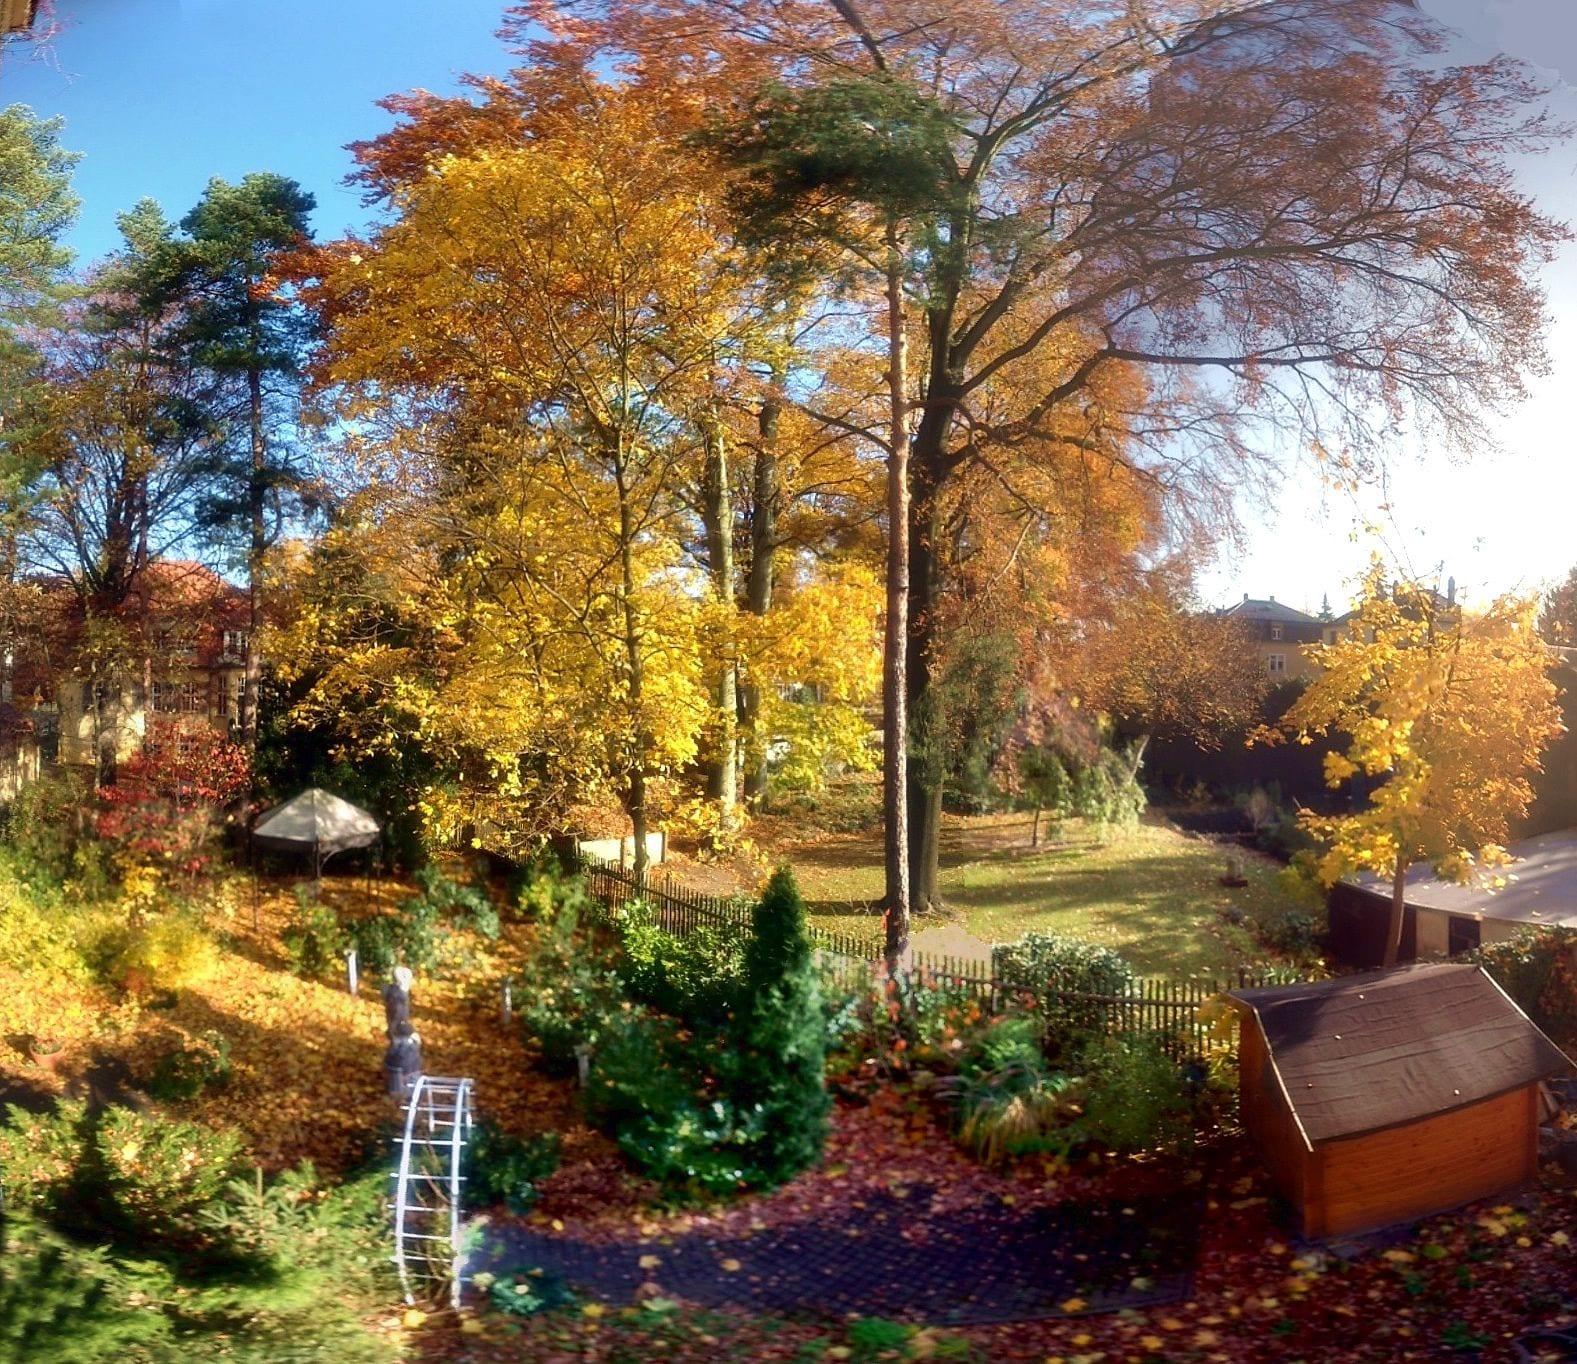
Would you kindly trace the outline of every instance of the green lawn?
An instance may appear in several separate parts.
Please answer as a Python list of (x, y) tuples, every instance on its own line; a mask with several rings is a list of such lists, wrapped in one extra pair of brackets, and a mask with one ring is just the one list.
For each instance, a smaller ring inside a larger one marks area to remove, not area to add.
[[(1231, 889), (1220, 884), (1228, 851), (1220, 845), (1153, 822), (1105, 837), (1075, 821), (1043, 835), (1040, 848), (1031, 848), (1028, 816), (1009, 815), (949, 819), (943, 835), (942, 886), (950, 922), (918, 921), (921, 948), (944, 951), (982, 951), (980, 943), (1008, 942), (1031, 930), (1064, 934), (1115, 947), (1146, 975), (1212, 974), (1272, 960), (1247, 926), (1229, 922), (1217, 911), (1236, 907), (1248, 921), (1269, 925), (1302, 906), (1278, 881), (1279, 865), (1251, 853), (1243, 855), (1249, 885)], [(871, 832), (832, 836), (775, 850), (793, 866), (818, 925), (866, 936), (880, 932), (873, 903), (882, 892), (880, 836)]]

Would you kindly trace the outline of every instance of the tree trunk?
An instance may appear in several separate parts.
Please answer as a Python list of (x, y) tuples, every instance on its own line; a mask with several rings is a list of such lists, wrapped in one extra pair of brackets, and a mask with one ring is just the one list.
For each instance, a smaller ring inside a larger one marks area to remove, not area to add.
[(1397, 965), (1401, 947), (1405, 918), (1405, 878), (1409, 864), (1399, 857), (1393, 879), (1392, 896), (1382, 965), (1388, 969)]
[(266, 456), (261, 371), (253, 367), (248, 373), (250, 441), (250, 463), (247, 505), (250, 528), (248, 567), (249, 618), (244, 660), (244, 678), (241, 711), (242, 742), (249, 755), (255, 756), (258, 730), (261, 665), (260, 642), (264, 602), (264, 564), (267, 546), (266, 519)]
[[(780, 492), (776, 445), (783, 405), (775, 387), (780, 377), (774, 372), (774, 388), (762, 405), (759, 421), (760, 445), (755, 457), (752, 477), (750, 565), (746, 583), (746, 611), (757, 616), (766, 616), (771, 611), (774, 590), (778, 503)], [(747, 801), (759, 802), (766, 792), (767, 736), (761, 732), (761, 683), (747, 673), (741, 695), (741, 718), (744, 736), (744, 794)]]
[(909, 442), (907, 404), (907, 340), (903, 285), (903, 262), (896, 223), (888, 226), (887, 290), (889, 359), (890, 435), (887, 499), (888, 542), (883, 673), (884, 753), (885, 958), (890, 974), (903, 968), (908, 956), (911, 912), (907, 804), (908, 780), (908, 684), (906, 680), (909, 590)]
[(615, 466), (615, 479), (619, 503), (622, 618), (628, 682), (628, 697), (633, 728), (634, 751), (627, 786), (627, 810), (631, 820), (634, 844), (633, 870), (637, 885), (644, 885), (647, 871), (647, 798), (645, 766), (649, 758), (651, 743), (644, 716), (644, 665), (641, 649), (640, 620), (634, 599), (636, 587), (633, 553), (634, 526), (622, 450)]
[[(727, 444), (720, 413), (712, 411), (707, 420), (703, 512), (713, 590), (720, 608), (731, 614), (735, 606), (734, 531)], [(717, 663), (718, 671), (713, 685), (716, 708), (715, 750), (708, 759), (707, 796), (719, 802), (725, 824), (733, 822), (738, 799), (737, 778), (738, 695), (732, 631), (728, 643)]]
[(919, 728), (916, 738), (920, 752), (909, 771), (908, 838), (911, 885), (915, 912), (922, 914), (938, 911), (942, 905), (939, 881), (939, 850), (945, 756), (941, 751), (945, 724), (932, 689), (931, 667), (936, 628), (935, 615), (939, 588), (936, 551), (937, 492), (946, 474), (946, 435), (951, 423), (951, 412), (928, 407), (915, 440), (911, 470), (912, 497), (910, 513), (910, 585), (908, 603), (908, 643), (906, 677), (909, 715)]

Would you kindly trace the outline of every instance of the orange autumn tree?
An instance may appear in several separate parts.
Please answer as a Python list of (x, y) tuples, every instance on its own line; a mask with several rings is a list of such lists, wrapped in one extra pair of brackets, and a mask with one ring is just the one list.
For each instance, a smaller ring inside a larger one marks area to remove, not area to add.
[(1299, 820), (1318, 842), (1317, 878), (1327, 887), (1356, 872), (1370, 872), (1392, 883), (1383, 965), (1396, 964), (1404, 925), (1405, 879), (1410, 866), (1426, 862), (1445, 879), (1466, 883), (1481, 869), (1505, 865), (1510, 823), (1526, 814), (1543, 748), (1563, 730), (1549, 671), (1550, 650), (1536, 635), (1537, 598), (1506, 596), (1478, 614), (1457, 606), (1418, 582), (1390, 583), (1378, 560), (1369, 569), (1352, 622), (1336, 642), (1308, 649), (1320, 672), (1281, 722), (1305, 744), (1315, 735), (1342, 735), (1346, 748), (1326, 754), (1325, 769), (1331, 787), (1359, 780), (1367, 786), (1366, 804), (1354, 814), (1326, 816), (1304, 811)]
[[(1300, 441), (1318, 433), (1363, 457), (1390, 423), (1410, 415), (1465, 448), (1484, 435), (1483, 410), (1514, 400), (1544, 359), (1537, 268), (1564, 234), (1514, 188), (1509, 155), (1546, 145), (1557, 131), (1539, 111), (1540, 89), (1510, 60), (1457, 68), (1440, 62), (1441, 36), (1416, 9), (1382, 0), (1144, 0), (1123, 6), (1032, 0), (1009, 6), (954, 0), (537, 0), (517, 7), (517, 41), (530, 58), (569, 48), (655, 89), (702, 88), (745, 137), (767, 142), (813, 107), (857, 105), (862, 90), (923, 111), (936, 194), (905, 215), (902, 296), (917, 325), (912, 337), (908, 708), (921, 712), (937, 676), (945, 571), (936, 554), (951, 487), (987, 452), (1077, 415), (1095, 431), (1120, 418), (1130, 435), (1123, 462), (1169, 487), (1205, 521), (1231, 515), (1232, 494), (1257, 482), (1283, 434)], [(940, 817), (940, 789), (913, 777), (909, 813), (915, 906), (938, 898), (925, 849)], [(1111, 411), (1093, 387), (1111, 365), (1135, 366), (1145, 377), (1135, 411)], [(802, 224), (869, 187), (831, 184), (804, 167)], [(994, 383), (1018, 386), (1023, 401), (1000, 423), (979, 419), (979, 394)], [(871, 346), (886, 349), (885, 311), (872, 307)]]

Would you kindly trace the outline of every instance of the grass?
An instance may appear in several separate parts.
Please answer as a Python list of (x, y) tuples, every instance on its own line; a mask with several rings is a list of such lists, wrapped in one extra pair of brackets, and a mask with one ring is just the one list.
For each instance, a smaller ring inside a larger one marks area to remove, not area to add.
[[(1274, 959), (1253, 933), (1252, 926), (1273, 927), (1289, 913), (1309, 908), (1281, 884), (1278, 864), (1252, 853), (1242, 854), (1247, 885), (1233, 889), (1220, 884), (1229, 850), (1151, 819), (1130, 831), (1101, 831), (1076, 821), (1042, 831), (1041, 846), (1032, 848), (1030, 816), (1010, 814), (947, 818), (941, 852), (941, 887), (952, 921), (944, 927), (927, 920), (918, 924), (920, 947), (962, 954), (984, 954), (984, 944), (1012, 941), (1030, 931), (1064, 934), (1116, 948), (1146, 975), (1217, 974)], [(765, 857), (790, 862), (819, 926), (864, 936), (879, 933), (877, 902), (882, 894), (882, 852), (878, 829), (762, 846)], [(1232, 923), (1220, 912), (1236, 910), (1244, 922)]]

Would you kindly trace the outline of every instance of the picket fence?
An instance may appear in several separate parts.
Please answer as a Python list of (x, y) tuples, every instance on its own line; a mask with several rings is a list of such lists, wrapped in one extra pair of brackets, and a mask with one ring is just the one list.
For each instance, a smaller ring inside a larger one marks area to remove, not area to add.
[[(1104, 994), (1072, 987), (1054, 974), (1035, 980), (999, 977), (991, 961), (915, 951), (899, 989), (915, 985), (948, 990), (961, 1000), (974, 999), (987, 1016), (1013, 1009), (1033, 1010), (1078, 1021), (1080, 1027), (1116, 1036), (1142, 1034), (1154, 1037), (1179, 1061), (1201, 1057), (1213, 1046), (1236, 1045), (1235, 1014), (1201, 1009), (1230, 990), (1290, 983), (1299, 979), (1297, 972), (1273, 969), (1239, 970), (1224, 978), (1137, 979), (1121, 993)], [(726, 900), (691, 889), (666, 876), (637, 879), (630, 869), (584, 857), (582, 869), (594, 907), (611, 924), (627, 904), (639, 900), (660, 929), (684, 937), (703, 929), (741, 937), (748, 935), (752, 906), (745, 900)], [(808, 932), (827, 985), (842, 991), (884, 983), (883, 943), (878, 938), (833, 932), (812, 924)]]

